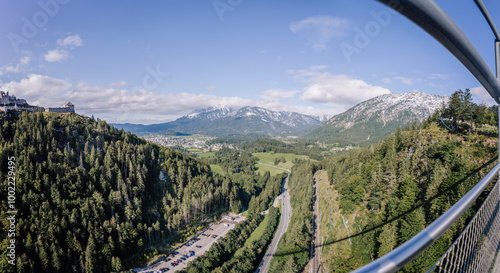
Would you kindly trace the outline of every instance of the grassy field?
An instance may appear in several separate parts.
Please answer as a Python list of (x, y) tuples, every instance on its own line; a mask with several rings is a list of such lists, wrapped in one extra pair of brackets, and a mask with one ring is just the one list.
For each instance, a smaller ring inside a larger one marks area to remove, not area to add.
[(269, 164), (274, 166), (274, 162), (276, 158), (280, 158), (284, 157), (286, 161), (286, 163), (281, 162), (277, 165), (275, 165), (275, 166), (283, 168), (288, 169), (290, 170), (294, 164), (291, 162), (295, 159), (304, 159), (309, 160), (309, 157), (304, 155), (297, 155), (289, 153), (276, 153), (269, 152), (265, 153), (253, 153), (253, 156), (257, 157), (261, 163)]
[(286, 172), (286, 171), (272, 167), (264, 165), (258, 164), (258, 162), (255, 166), (256, 168), (255, 172), (261, 175), (262, 175), (267, 171), (269, 171), (271, 176), (273, 176), (277, 174), (282, 174), (280, 173)]
[(242, 253), (243, 248), (247, 246), (261, 237), (264, 232), (269, 220), (267, 219), (269, 218), (267, 214), (266, 214), (264, 219), (259, 225), (252, 233), (249, 238), (245, 241), (244, 245), (236, 251), (234, 255), (236, 256)]
[(213, 150), (212, 152), (198, 153), (197, 156), (198, 158), (202, 158), (213, 157), (215, 156), (215, 152)]
[(224, 171), (221, 167), (221, 166), (213, 164), (210, 164), (210, 166), (212, 173), (217, 174), (225, 175), (224, 174), (225, 172)]
[[(269, 219), (268, 214), (266, 214), (264, 219), (259, 225), (252, 233), (248, 239), (245, 242), (243, 246), (235, 252), (235, 256), (236, 256), (242, 252), (243, 248), (260, 238), (264, 232), (266, 227), (267, 227)], [(281, 214), (281, 198), (278, 202), (278, 209)], [(280, 221), (280, 218), (278, 218), (278, 221)], [(276, 229), (278, 228), (277, 226)]]

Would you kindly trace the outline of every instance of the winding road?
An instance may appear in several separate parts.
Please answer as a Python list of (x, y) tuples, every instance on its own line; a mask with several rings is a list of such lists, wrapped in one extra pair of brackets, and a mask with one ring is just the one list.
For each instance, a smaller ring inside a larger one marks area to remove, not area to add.
[[(272, 258), (276, 252), (278, 244), (282, 236), (286, 231), (288, 227), (292, 213), (292, 209), (291, 209), (289, 192), (287, 191), (287, 187), (288, 177), (283, 181), (282, 192), (276, 199), (277, 200), (282, 199), (282, 208), (279, 226), (270, 245), (269, 245), (265, 255), (258, 267), (255, 273), (266, 273), (269, 271), (270, 263)], [(276, 205), (279, 202), (275, 202)]]

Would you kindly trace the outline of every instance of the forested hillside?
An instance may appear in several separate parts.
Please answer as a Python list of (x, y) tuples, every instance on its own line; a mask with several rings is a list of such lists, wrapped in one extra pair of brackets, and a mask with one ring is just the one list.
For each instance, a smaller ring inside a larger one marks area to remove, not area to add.
[[(14, 112), (0, 112), (0, 177), (2, 187), (0, 194), (2, 213), (6, 213), (8, 157), (15, 156), (17, 224), (16, 272), (105, 272), (122, 270), (124, 261), (133, 254), (153, 243), (162, 241), (178, 231), (198, 222), (220, 209), (231, 209), (238, 212), (242, 206), (241, 197), (244, 191), (228, 177), (213, 176), (207, 164), (166, 148), (149, 143), (129, 133), (114, 128), (105, 122), (73, 114)], [(0, 270), (8, 271), (5, 255), (7, 222), (2, 214), (1, 228), (3, 241)], [(263, 189), (266, 181), (261, 181)]]
[(344, 112), (334, 116), (322, 126), (305, 136), (306, 139), (320, 141), (324, 143), (337, 143), (341, 146), (346, 146), (350, 145), (363, 147), (376, 144), (392, 133), (399, 127), (404, 127), (405, 124), (416, 120), (420, 122), (445, 105), (448, 100), (448, 96), (440, 96), (428, 94), (417, 91), (413, 91), (408, 93), (394, 93), (381, 95), (362, 102), (356, 105)]
[(279, 242), (277, 251), (271, 262), (270, 268), (270, 272), (283, 272), (287, 273), (296, 272), (300, 272), (309, 260), (310, 246), (312, 231), (312, 208), (313, 186), (313, 176), (318, 167), (314, 162), (304, 162), (293, 167), (288, 184), (292, 209), (292, 216), (287, 230)]
[[(455, 102), (448, 108), (436, 113), (420, 125), (414, 124), (398, 130), (386, 139), (376, 145), (336, 156), (324, 161), (322, 167), (328, 171), (328, 179), (339, 195), (339, 199), (329, 200), (338, 204), (345, 219), (355, 219), (349, 223), (351, 231), (350, 245), (341, 219), (331, 219), (332, 223), (338, 223), (338, 229), (330, 225), (328, 207), (323, 210), (327, 223), (322, 235), (329, 238), (323, 252), (324, 266), (331, 272), (348, 272), (365, 264), (387, 253), (413, 236), (440, 216), (476, 184), (496, 163), (498, 148), (498, 139), (478, 129), (492, 121), (495, 113), (485, 107), (478, 106), (471, 102), (466, 92), (454, 94)], [(474, 215), (474, 208), (470, 208), (459, 221), (422, 255), (404, 268), (402, 272), (424, 272), (439, 258), (465, 226), (467, 219)], [(439, 118), (441, 115), (452, 122), (447, 129)]]

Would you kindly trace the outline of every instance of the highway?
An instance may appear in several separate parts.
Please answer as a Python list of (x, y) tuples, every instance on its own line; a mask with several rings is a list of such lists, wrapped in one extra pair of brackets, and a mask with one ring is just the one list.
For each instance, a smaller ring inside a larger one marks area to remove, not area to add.
[[(266, 273), (269, 271), (270, 263), (272, 258), (276, 252), (278, 244), (282, 236), (286, 231), (288, 227), (292, 213), (292, 208), (291, 210), (289, 191), (288, 193), (287, 187), (288, 177), (284, 181), (282, 188), (282, 193), (277, 197), (275, 201), (281, 198), (282, 202), (282, 208), (280, 222), (277, 230), (271, 243), (268, 248), (264, 257), (256, 271), (256, 273)], [(276, 207), (278, 202), (275, 202)]]

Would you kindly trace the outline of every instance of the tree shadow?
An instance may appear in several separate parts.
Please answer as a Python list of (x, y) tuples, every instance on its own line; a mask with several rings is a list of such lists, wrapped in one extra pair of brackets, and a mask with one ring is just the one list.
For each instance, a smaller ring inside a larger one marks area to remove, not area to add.
[[(421, 200), (410, 209), (379, 224), (359, 232), (343, 238), (335, 240), (328, 241), (319, 246), (315, 246), (317, 248), (328, 245), (332, 245), (340, 242), (366, 234), (381, 228), (386, 225), (400, 219), (406, 215), (426, 205), (432, 201), (456, 189), (457, 187), (468, 179), (479, 173), (482, 170), (497, 160), (498, 156), (495, 156), (490, 160), (479, 167), (470, 172), (463, 178), (459, 180), (455, 183), (451, 185), (447, 188), (440, 191), (433, 196), (429, 198), (422, 201)], [(305, 251), (310, 251), (310, 249), (303, 248), (298, 250), (297, 249), (288, 251), (277, 252), (274, 256), (284, 256), (291, 255), (304, 252)], [(478, 199), (482, 197), (480, 196)]]

